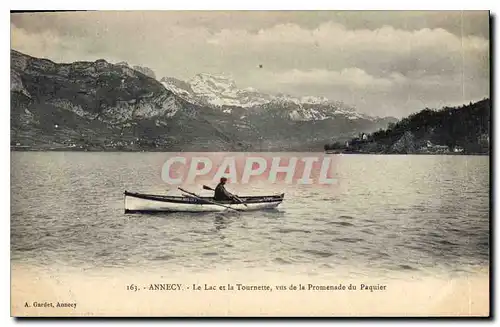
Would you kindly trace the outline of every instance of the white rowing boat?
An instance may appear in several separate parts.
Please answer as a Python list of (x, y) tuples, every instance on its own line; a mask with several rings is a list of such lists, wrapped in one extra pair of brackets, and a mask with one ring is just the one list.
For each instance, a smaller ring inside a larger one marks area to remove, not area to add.
[(204, 197), (198, 196), (193, 193), (187, 192), (188, 196), (178, 196), (156, 195), (124, 191), (125, 201), (125, 213), (142, 213), (165, 212), (206, 212), (231, 211), (251, 211), (271, 209), (276, 208), (284, 199), (284, 193), (279, 195), (259, 196), (239, 196), (238, 198), (241, 202), (236, 200), (230, 201), (223, 201), (215, 202), (213, 197)]

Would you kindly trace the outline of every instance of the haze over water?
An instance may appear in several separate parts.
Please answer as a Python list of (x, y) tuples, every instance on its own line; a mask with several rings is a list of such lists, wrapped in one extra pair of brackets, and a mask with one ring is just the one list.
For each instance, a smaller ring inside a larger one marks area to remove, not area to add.
[[(267, 271), (313, 274), (335, 272), (343, 272), (350, 276), (374, 274), (389, 276), (399, 272), (412, 272), (420, 275), (469, 273), (488, 266), (489, 258), (489, 158), (485, 156), (389, 156), (349, 155), (335, 156), (335, 169), (339, 182), (337, 186), (320, 187), (312, 185), (228, 185), (228, 189), (241, 195), (285, 192), (285, 200), (277, 211), (240, 213), (125, 215), (123, 208), (123, 190), (162, 194), (175, 187), (161, 183), (159, 176), (165, 153), (102, 153), (12, 152), (11, 254), (13, 262), (33, 266), (96, 269), (106, 267), (145, 270), (192, 271), (253, 269)], [(188, 185), (187, 188), (199, 194), (209, 194), (198, 185)]]

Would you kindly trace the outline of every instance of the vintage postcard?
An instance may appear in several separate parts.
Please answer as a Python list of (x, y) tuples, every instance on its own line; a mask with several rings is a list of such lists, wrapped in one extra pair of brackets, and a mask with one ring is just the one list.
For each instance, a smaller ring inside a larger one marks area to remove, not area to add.
[(11, 315), (17, 317), (433, 317), (490, 316), (490, 141), (491, 110), (490, 91), (490, 13), (486, 11), (78, 11), (74, 12), (11, 12), (10, 88), (11, 224)]

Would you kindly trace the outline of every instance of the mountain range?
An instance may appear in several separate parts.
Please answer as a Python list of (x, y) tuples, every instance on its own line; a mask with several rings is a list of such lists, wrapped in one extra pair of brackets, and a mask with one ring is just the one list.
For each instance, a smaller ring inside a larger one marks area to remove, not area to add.
[(324, 143), (334, 139), (349, 138), (361, 132), (371, 132), (385, 127), (397, 119), (390, 117), (373, 117), (359, 113), (353, 108), (340, 102), (320, 97), (307, 96), (299, 98), (282, 94), (274, 95), (263, 93), (251, 88), (240, 89), (229, 77), (201, 73), (186, 81), (170, 77), (164, 77), (158, 80), (151, 69), (122, 62), (114, 64), (102, 59), (92, 62), (57, 63), (11, 50), (11, 145), (13, 149), (45, 150), (50, 149), (100, 150), (163, 151), (321, 151)]
[(219, 108), (226, 113), (231, 113), (234, 107), (239, 108), (246, 108), (248, 112), (257, 112), (261, 109), (270, 110), (282, 110), (282, 117), (295, 121), (302, 121), (321, 120), (343, 116), (349, 119), (364, 119), (373, 120), (377, 118), (355, 112), (354, 108), (350, 107), (339, 101), (331, 101), (324, 97), (305, 96), (300, 98), (294, 97), (284, 94), (272, 95), (260, 92), (252, 88), (248, 88), (242, 89), (237, 87), (234, 81), (228, 77), (204, 73), (200, 73), (188, 81), (184, 81), (170, 77), (165, 77), (160, 80), (163, 85), (169, 90), (188, 101), (203, 106), (210, 106), (215, 108)]

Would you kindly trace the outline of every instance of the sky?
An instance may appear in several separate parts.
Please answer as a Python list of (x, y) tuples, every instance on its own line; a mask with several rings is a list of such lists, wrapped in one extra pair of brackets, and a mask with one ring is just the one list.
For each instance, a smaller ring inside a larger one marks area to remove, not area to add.
[(485, 11), (229, 11), (101, 11), (96, 12), (34, 13), (11, 14), (11, 48), (32, 56), (45, 58), (58, 62), (89, 61), (104, 59), (113, 63), (125, 61), (132, 65), (147, 66), (154, 71), (158, 79), (165, 76), (188, 80), (198, 73), (207, 73), (230, 76), (240, 88), (251, 87), (266, 93), (283, 93), (295, 96), (321, 96), (353, 106), (360, 112), (376, 116), (403, 117), (426, 108), (437, 108), (467, 103), (489, 97), (489, 13)]

